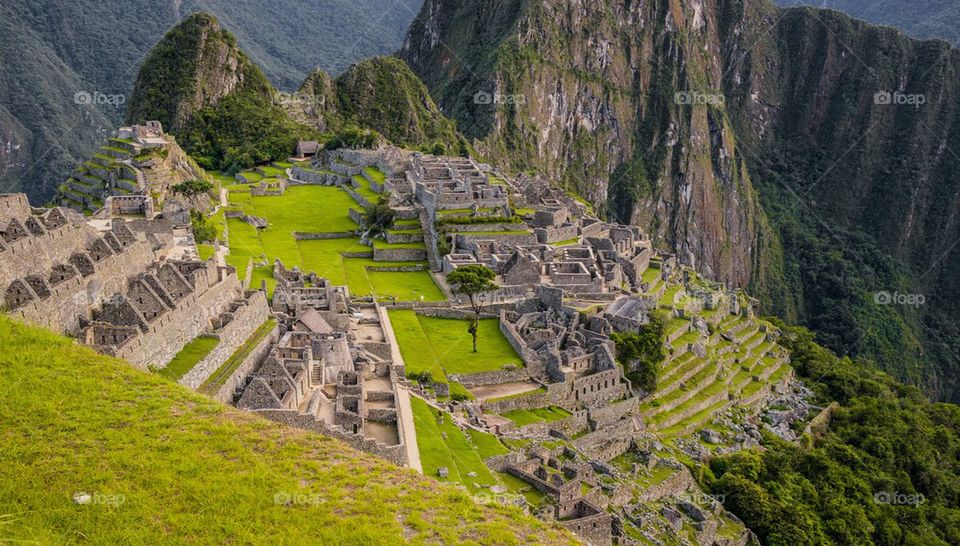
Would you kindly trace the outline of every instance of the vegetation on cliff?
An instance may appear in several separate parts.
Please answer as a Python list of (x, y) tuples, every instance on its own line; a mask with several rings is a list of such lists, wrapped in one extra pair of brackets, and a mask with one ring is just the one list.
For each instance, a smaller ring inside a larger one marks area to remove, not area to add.
[(258, 164), (286, 158), (292, 153), (298, 140), (317, 136), (316, 132), (291, 120), (275, 100), (276, 92), (264, 75), (239, 49), (234, 36), (222, 28), (211, 14), (199, 13), (189, 17), (169, 32), (153, 50), (141, 68), (127, 115), (132, 124), (158, 119), (167, 130), (177, 136), (179, 143), (205, 168), (235, 173)]
[(703, 477), (714, 492), (725, 497), (725, 507), (737, 514), (767, 545), (821, 544), (902, 544), (947, 545), (960, 543), (960, 409), (950, 404), (929, 402), (916, 387), (902, 385), (869, 364), (839, 358), (814, 342), (812, 333), (802, 328), (787, 328), (781, 342), (791, 350), (792, 363), (801, 379), (815, 390), (823, 403), (838, 402), (822, 426), (814, 426), (799, 447), (766, 434), (763, 451), (750, 450), (712, 460)]
[(334, 81), (322, 70), (312, 73), (301, 88), (295, 100), (308, 103), (301, 106), (301, 120), (331, 132), (350, 134), (350, 129), (358, 127), (375, 130), (393, 144), (440, 154), (465, 155), (469, 154), (469, 146), (465, 138), (458, 133), (455, 123), (443, 115), (431, 97), (426, 87), (404, 62), (394, 57), (376, 57), (355, 64)]
[(494, 544), (573, 543), (572, 537), (511, 507), (477, 505), (467, 494), (348, 447), (330, 438), (290, 428), (227, 407), (154, 375), (139, 371), (126, 363), (100, 355), (65, 338), (0, 317), (0, 380), (6, 387), (0, 417), (0, 541), (43, 543), (159, 543), (182, 542), (219, 544), (232, 541), (336, 544), (422, 542)]

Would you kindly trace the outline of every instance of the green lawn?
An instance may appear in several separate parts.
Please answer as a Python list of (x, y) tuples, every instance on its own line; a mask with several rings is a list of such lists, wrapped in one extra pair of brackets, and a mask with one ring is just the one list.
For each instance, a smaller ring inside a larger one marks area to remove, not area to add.
[(220, 341), (216, 338), (201, 336), (188, 343), (166, 367), (158, 370), (159, 374), (176, 381), (188, 372), (214, 349)]
[[(251, 257), (256, 262), (265, 261), (267, 265), (254, 270), (251, 287), (259, 287), (262, 280), (266, 280), (270, 292), (275, 284), (272, 275), (273, 260), (280, 258), (287, 267), (299, 266), (303, 271), (312, 271), (338, 285), (347, 285), (356, 296), (376, 295), (380, 299), (395, 298), (402, 301), (440, 301), (446, 298), (427, 271), (413, 272), (394, 272), (368, 271), (372, 266), (410, 265), (375, 262), (369, 258), (344, 258), (342, 253), (372, 253), (373, 248), (360, 244), (359, 237), (297, 241), (292, 232), (353, 232), (358, 226), (348, 217), (348, 209), (357, 205), (344, 190), (323, 186), (298, 186), (289, 188), (283, 196), (252, 197), (244, 185), (231, 186), (230, 201), (250, 214), (267, 218), (269, 226), (261, 232), (239, 219), (228, 219), (230, 246), (229, 264), (237, 268), (241, 276), (245, 278), (247, 263)], [(387, 248), (416, 248), (415, 243), (408, 246), (391, 244)]]
[[(153, 374), (142, 372), (119, 360), (100, 355), (68, 338), (20, 325), (0, 315), (0, 384), (4, 385), (0, 419), (0, 540), (4, 544), (383, 544), (470, 543), (486, 545), (575, 542), (572, 536), (515, 508), (477, 505), (466, 493), (351, 448), (331, 438), (275, 423), (221, 404)], [(92, 497), (88, 504), (77, 504), (73, 497), (83, 491)], [(491, 484), (486, 475), (473, 481)]]
[(213, 244), (197, 244), (197, 248), (200, 260), (205, 261), (211, 257), (212, 257), (215, 251)]
[(390, 318), (408, 373), (431, 372), (435, 381), (446, 382), (446, 374), (467, 374), (500, 370), (507, 364), (523, 367), (522, 360), (500, 332), (498, 319), (485, 319), (480, 322), (477, 353), (472, 353), (472, 339), (467, 331), (468, 321), (420, 316), (411, 310), (390, 311)]
[[(412, 397), (412, 403), (417, 439), (424, 475), (434, 477), (442, 481), (463, 484), (471, 493), (475, 494), (485, 489), (474, 487), (475, 483), (481, 485), (495, 485), (501, 483), (484, 463), (480, 454), (481, 450), (463, 431), (453, 423), (449, 414), (444, 414), (443, 424), (437, 423), (440, 412), (418, 397)], [(439, 478), (438, 469), (442, 467), (446, 467), (450, 473), (446, 479)], [(490, 439), (484, 439), (481, 443), (484, 453), (490, 453)], [(467, 476), (474, 471), (477, 476)], [(445, 439), (441, 433), (447, 434)]]
[(531, 409), (529, 410), (514, 410), (503, 413), (502, 416), (507, 418), (514, 422), (517, 426), (522, 426), (535, 423), (558, 421), (568, 417), (572, 414), (564, 409), (559, 407), (551, 406), (551, 407)]

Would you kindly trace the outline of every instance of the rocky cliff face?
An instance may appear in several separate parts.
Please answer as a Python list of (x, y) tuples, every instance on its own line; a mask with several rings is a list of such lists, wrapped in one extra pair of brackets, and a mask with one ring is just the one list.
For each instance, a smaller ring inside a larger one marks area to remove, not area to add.
[(479, 139), (478, 149), (492, 160), (517, 170), (536, 168), (560, 180), (617, 219), (645, 226), (660, 243), (674, 248), (684, 261), (712, 276), (745, 287), (762, 249), (757, 245), (765, 227), (722, 97), (723, 68), (717, 11), (704, 2), (522, 2), (457, 2), (429, 0), (411, 29), (401, 55), (428, 84), (445, 112), (455, 117), (468, 135)]
[[(531, 168), (544, 171), (604, 208), (609, 216), (646, 227), (660, 243), (675, 249), (681, 259), (720, 280), (753, 289), (769, 311), (813, 327), (829, 347), (843, 353), (876, 357), (886, 369), (927, 387), (934, 396), (953, 397), (960, 342), (957, 330), (960, 258), (958, 239), (960, 148), (960, 56), (941, 42), (917, 42), (889, 29), (873, 27), (835, 12), (806, 9), (780, 10), (767, 0), (609, 0), (600, 2), (521, 0), (471, 2), (428, 0), (411, 28), (401, 55), (427, 84), (443, 111), (454, 118), (488, 160), (518, 170)], [(925, 306), (884, 305), (884, 293), (924, 296)]]

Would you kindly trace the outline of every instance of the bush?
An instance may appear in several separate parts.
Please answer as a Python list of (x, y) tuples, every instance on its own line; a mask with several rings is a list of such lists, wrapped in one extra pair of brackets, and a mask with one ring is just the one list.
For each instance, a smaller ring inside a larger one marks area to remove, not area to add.
[(201, 212), (197, 210), (190, 211), (191, 221), (191, 227), (196, 243), (207, 242), (211, 242), (217, 238), (217, 230), (210, 220)]
[(171, 190), (175, 193), (187, 196), (191, 196), (206, 193), (212, 190), (213, 186), (209, 181), (194, 179), (173, 186)]

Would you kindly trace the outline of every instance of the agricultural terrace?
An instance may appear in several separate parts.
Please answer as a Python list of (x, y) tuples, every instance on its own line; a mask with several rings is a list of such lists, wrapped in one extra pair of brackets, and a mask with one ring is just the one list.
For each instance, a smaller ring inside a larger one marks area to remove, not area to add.
[[(231, 208), (242, 210), (245, 214), (268, 219), (268, 227), (260, 231), (240, 219), (232, 218), (227, 220), (230, 254), (227, 261), (245, 278), (248, 259), (267, 264), (254, 268), (250, 286), (257, 286), (265, 280), (271, 293), (275, 283), (272, 277), (273, 261), (278, 258), (288, 267), (298, 266), (305, 272), (314, 272), (335, 284), (348, 286), (353, 294), (361, 296), (372, 295), (382, 299), (395, 298), (404, 301), (439, 301), (444, 299), (443, 292), (437, 287), (428, 271), (399, 272), (376, 270), (399, 266), (424, 265), (417, 262), (373, 262), (371, 247), (363, 245), (355, 234), (358, 226), (348, 215), (349, 209), (360, 207), (349, 194), (337, 187), (319, 186), (290, 186), (282, 196), (251, 196), (248, 184), (234, 184), (228, 187)], [(342, 238), (309, 240), (296, 240), (293, 232), (342, 234)], [(345, 257), (344, 253), (365, 254), (371, 257)], [(394, 248), (386, 243), (377, 243), (387, 248)]]

